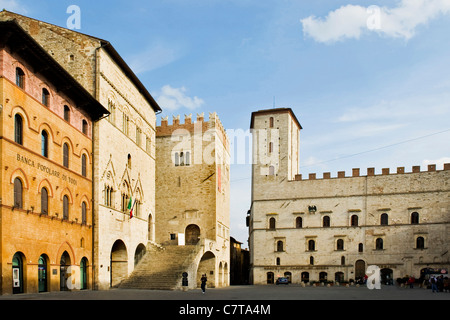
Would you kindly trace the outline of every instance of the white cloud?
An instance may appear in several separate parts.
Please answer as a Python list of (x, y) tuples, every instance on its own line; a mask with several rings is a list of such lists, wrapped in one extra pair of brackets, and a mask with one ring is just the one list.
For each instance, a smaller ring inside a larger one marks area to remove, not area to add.
[(331, 43), (351, 38), (359, 39), (363, 33), (373, 32), (390, 37), (408, 40), (414, 37), (416, 29), (419, 25), (424, 25), (441, 14), (446, 14), (450, 13), (450, 0), (402, 0), (397, 7), (392, 8), (372, 6), (368, 7), (364, 7), (357, 5), (349, 5), (343, 6), (336, 10), (329, 12), (327, 16), (323, 19), (312, 16), (302, 19), (303, 30), (304, 34), (311, 37), (318, 42)]
[(176, 49), (170, 46), (159, 43), (153, 45), (142, 52), (133, 55), (129, 57), (129, 63), (133, 71), (138, 74), (154, 70), (169, 64), (178, 59), (181, 55), (178, 49)]
[(23, 6), (16, 0), (0, 0), (0, 11), (4, 9), (5, 9), (12, 12), (23, 14), (27, 13), (27, 11), (24, 6)]
[(161, 94), (157, 98), (158, 103), (164, 110), (168, 110), (173, 111), (182, 108), (186, 108), (191, 110), (196, 109), (200, 107), (204, 104), (204, 100), (201, 99), (196, 96), (192, 98), (186, 95), (187, 89), (184, 87), (178, 88), (174, 88), (169, 85), (165, 85), (161, 90)]

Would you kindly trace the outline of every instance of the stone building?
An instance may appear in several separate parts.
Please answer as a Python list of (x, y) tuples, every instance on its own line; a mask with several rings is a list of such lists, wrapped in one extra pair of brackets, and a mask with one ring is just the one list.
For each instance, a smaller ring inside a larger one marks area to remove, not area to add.
[(208, 122), (204, 120), (203, 114), (197, 116), (197, 121), (192, 121), (192, 116), (186, 116), (184, 124), (180, 123), (179, 117), (174, 117), (173, 124), (169, 126), (167, 118), (161, 120), (161, 125), (157, 127), (156, 150), (156, 211), (158, 215), (158, 227), (156, 231), (156, 242), (166, 246), (173, 246), (184, 245), (197, 247), (197, 262), (193, 267), (191, 283), (199, 282), (202, 273), (207, 273), (209, 279), (209, 285), (217, 287), (229, 285), (230, 251), (229, 203), (230, 197), (230, 145), (225, 131), (216, 113), (210, 113)]
[(230, 248), (230, 263), (231, 269), (230, 276), (230, 285), (249, 285), (249, 253), (248, 249), (242, 248), (242, 243), (238, 241), (232, 237), (229, 238), (231, 243)]
[(418, 279), (425, 268), (439, 268), (448, 269), (450, 265), (449, 243), (450, 227), (450, 164), (445, 164), (442, 170), (437, 170), (435, 165), (431, 165), (424, 171), (417, 165), (409, 173), (401, 166), (394, 174), (383, 168), (382, 174), (375, 174), (375, 168), (369, 168), (366, 175), (361, 175), (360, 168), (355, 168), (349, 177), (345, 172), (339, 172), (336, 178), (325, 172), (320, 180), (314, 173), (305, 180), (299, 173), (299, 141), (301, 126), (290, 108), (257, 111), (252, 114), (251, 125), (253, 136), (252, 201), (249, 216), (249, 241), (251, 256), (251, 277), (254, 284), (274, 283), (277, 277), (287, 276), (293, 283), (326, 281), (344, 282), (363, 277), (369, 265), (380, 266), (382, 279), (385, 283), (412, 274)]
[(92, 234), (93, 226), (92, 185), (93, 178), (92, 165), (93, 123), (108, 114), (107, 110), (87, 91), (25, 31), (14, 21), (0, 21), (0, 164), (1, 169), (0, 198), (0, 294), (43, 292), (72, 289), (90, 289), (93, 284)]
[[(178, 161), (193, 161), (189, 166), (175, 165), (166, 144), (178, 123), (171, 126), (161, 125), (159, 139), (162, 147), (158, 164), (162, 174), (156, 176), (156, 115), (162, 110), (134, 73), (108, 41), (3, 10), (0, 14), (0, 21), (17, 23), (36, 43), (36, 50), (45, 51), (86, 91), (101, 105), (107, 109), (106, 115), (94, 123), (88, 122), (91, 146), (86, 156), (90, 162), (87, 169), (91, 177), (88, 209), (91, 215), (89, 236), (84, 237), (83, 246), (89, 245), (89, 287), (102, 290), (121, 285), (161, 288), (160, 277), (146, 277), (145, 281), (135, 280), (141, 269), (150, 269), (155, 274), (155, 261), (158, 268), (175, 279), (172, 288), (180, 288), (182, 279), (185, 286), (191, 288), (196, 286), (199, 273), (208, 273), (210, 287), (229, 285), (229, 144), (224, 130), (216, 114), (210, 114), (209, 121), (198, 120), (202, 131), (201, 139), (210, 139), (199, 145), (193, 143), (190, 155), (178, 153)], [(183, 183), (183, 189), (174, 183), (168, 190), (164, 174), (169, 173), (178, 177), (177, 183)], [(180, 262), (181, 268), (188, 271), (183, 279), (171, 264), (172, 260)], [(157, 218), (156, 192), (161, 192), (159, 198), (161, 218)], [(182, 234), (187, 234), (185, 246), (177, 246)], [(66, 259), (65, 264), (77, 267), (77, 259)], [(196, 138), (194, 131), (188, 129), (183, 135)], [(76, 112), (71, 117), (71, 121), (82, 121)], [(76, 150), (82, 145), (74, 142), (70, 146)], [(179, 218), (177, 222), (171, 217), (175, 210)], [(194, 245), (195, 236), (199, 237), (199, 242)], [(196, 162), (196, 156), (200, 156), (200, 163)]]
[[(96, 289), (105, 289), (118, 284), (132, 272), (135, 265), (145, 252), (149, 240), (154, 241), (155, 205), (155, 155), (156, 115), (161, 109), (147, 90), (109, 42), (104, 40), (3, 10), (0, 14), (0, 20), (15, 20), (25, 30), (90, 93), (111, 112), (108, 119), (103, 119), (94, 125), (94, 143), (93, 158), (94, 192), (92, 205), (94, 212), (94, 280)], [(131, 217), (129, 206), (130, 202), (134, 212)]]

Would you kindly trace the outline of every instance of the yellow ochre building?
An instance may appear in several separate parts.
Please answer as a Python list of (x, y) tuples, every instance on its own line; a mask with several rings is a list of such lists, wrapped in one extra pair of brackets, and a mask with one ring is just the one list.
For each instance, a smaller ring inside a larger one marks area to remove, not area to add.
[(71, 76), (14, 21), (0, 22), (0, 168), (1, 172), (0, 195), (0, 274), (2, 294), (21, 293), (32, 293), (76, 289), (87, 289), (92, 287), (92, 249), (93, 241), (92, 198), (93, 130), (94, 122), (108, 115), (108, 111)]

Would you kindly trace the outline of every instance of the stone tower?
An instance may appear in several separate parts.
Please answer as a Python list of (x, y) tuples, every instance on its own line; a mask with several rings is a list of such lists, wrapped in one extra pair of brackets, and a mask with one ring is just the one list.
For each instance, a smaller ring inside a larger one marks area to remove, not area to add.
[(157, 126), (156, 151), (156, 210), (157, 214), (155, 241), (165, 247), (172, 246), (197, 246), (200, 251), (198, 268), (189, 273), (194, 273), (191, 282), (195, 283), (199, 279), (201, 274), (206, 273), (208, 277), (208, 285), (221, 286), (229, 285), (229, 254), (230, 250), (229, 209), (230, 192), (229, 188), (230, 174), (230, 161), (229, 142), (224, 129), (216, 113), (209, 113), (209, 121), (204, 121), (203, 114), (197, 116), (197, 121), (193, 122), (190, 115), (185, 117), (184, 125), (180, 123), (179, 116), (173, 118), (173, 124), (169, 126), (167, 118), (162, 119), (161, 126)]
[(262, 110), (252, 113), (251, 126), (253, 142), (253, 153), (252, 182), (253, 188), (252, 197), (256, 199), (260, 198), (264, 198), (264, 193), (271, 190), (263, 186), (264, 184), (284, 180), (294, 180), (299, 171), (299, 144), (301, 125), (290, 108), (281, 108), (277, 109)]

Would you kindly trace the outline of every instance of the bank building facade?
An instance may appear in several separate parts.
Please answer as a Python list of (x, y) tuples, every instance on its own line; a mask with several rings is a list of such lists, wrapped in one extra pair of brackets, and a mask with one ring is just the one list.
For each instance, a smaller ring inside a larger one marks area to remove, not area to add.
[(442, 169), (430, 164), (425, 170), (415, 165), (410, 171), (400, 166), (395, 173), (384, 167), (379, 175), (375, 173), (375, 168), (368, 168), (365, 176), (359, 168), (354, 168), (349, 176), (340, 171), (333, 178), (328, 171), (320, 178), (314, 174), (304, 177), (299, 173), (300, 133), (303, 128), (291, 108), (281, 108), (256, 111), (251, 116), (251, 126), (253, 141), (252, 194), (251, 206), (247, 217), (251, 262), (250, 281), (255, 284), (273, 284), (278, 277), (287, 277), (291, 283), (306, 284), (326, 284), (347, 283), (364, 278), (368, 266), (374, 265), (380, 267), (382, 283), (394, 283), (399, 277), (412, 276), (422, 280), (429, 269), (447, 272), (450, 265), (450, 164), (444, 164)]

